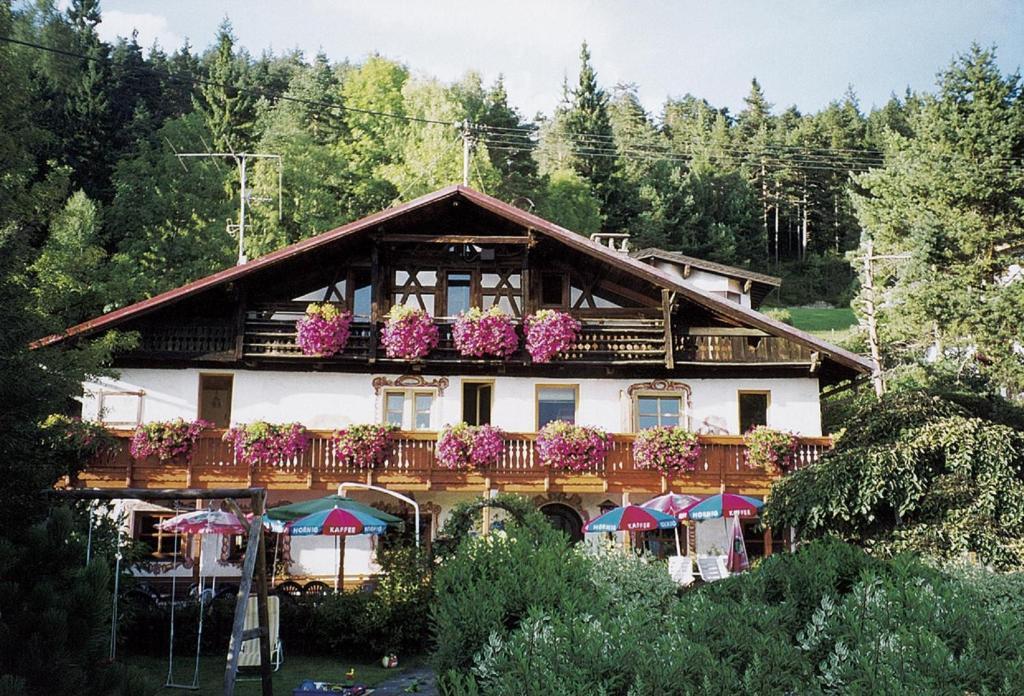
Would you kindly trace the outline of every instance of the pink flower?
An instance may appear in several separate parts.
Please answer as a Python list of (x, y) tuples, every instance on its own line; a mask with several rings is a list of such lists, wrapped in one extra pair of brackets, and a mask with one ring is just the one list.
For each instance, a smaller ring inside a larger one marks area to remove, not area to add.
[(505, 433), (501, 430), (490, 425), (470, 426), (464, 422), (452, 426), (446, 426), (438, 438), (437, 451), (437, 460), (440, 465), (450, 469), (464, 469), (481, 468), (495, 465), (503, 454)]
[(696, 435), (680, 427), (672, 426), (659, 426), (641, 431), (634, 440), (633, 451), (636, 467), (642, 469), (656, 469), (667, 477), (682, 471), (692, 471), (696, 469), (702, 450)]
[(334, 444), (336, 456), (340, 462), (350, 466), (365, 468), (370, 468), (383, 462), (390, 449), (394, 433), (398, 430), (397, 426), (384, 424), (364, 424), (351, 426), (337, 432), (334, 437)]
[(544, 426), (538, 434), (536, 442), (536, 449), (543, 464), (558, 469), (567, 469), (573, 471), (582, 471), (596, 468), (602, 464), (611, 447), (610, 437), (602, 429), (572, 424), (562, 421), (554, 421)]
[(430, 316), (421, 310), (395, 304), (389, 312), (381, 334), (383, 344), (388, 357), (415, 360), (422, 358), (438, 345), (439, 338), (438, 327), (434, 324)]
[(547, 309), (538, 311), (526, 318), (524, 324), (526, 339), (526, 347), (533, 361), (537, 363), (547, 363), (556, 355), (569, 349), (575, 341), (581, 326), (579, 322), (568, 314), (554, 310)]
[(518, 349), (518, 340), (513, 319), (496, 305), (485, 312), (476, 307), (459, 315), (453, 326), (452, 332), (455, 345), (463, 355), (473, 357), (495, 356), (504, 358), (513, 354)]
[(306, 451), (311, 443), (311, 439), (305, 427), (297, 423), (279, 425), (262, 422), (256, 422), (233, 427), (224, 434), (223, 440), (232, 444), (234, 453), (238, 460), (246, 464), (263, 463), (277, 463), (286, 461)]
[(349, 338), (352, 313), (345, 311), (340, 311), (332, 304), (325, 303), (321, 304), (311, 304), (307, 307), (305, 316), (296, 323), (297, 335), (296, 342), (305, 355), (327, 357), (337, 354), (343, 350)]
[(129, 444), (130, 453), (137, 461), (154, 455), (161, 460), (169, 460), (178, 456), (189, 457), (194, 445), (202, 431), (214, 425), (204, 420), (185, 421), (179, 418), (172, 421), (153, 422), (142, 425), (137, 428)]
[(799, 444), (797, 436), (792, 433), (774, 430), (764, 426), (756, 426), (747, 431), (744, 435), (744, 440), (746, 447), (745, 459), (748, 468), (761, 468), (771, 475), (782, 475), (794, 467)]

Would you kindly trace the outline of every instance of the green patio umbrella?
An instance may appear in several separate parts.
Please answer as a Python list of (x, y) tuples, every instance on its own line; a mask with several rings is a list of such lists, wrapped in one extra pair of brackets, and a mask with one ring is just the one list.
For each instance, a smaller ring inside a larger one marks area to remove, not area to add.
[(388, 526), (400, 530), (404, 527), (404, 522), (401, 518), (346, 497), (335, 494), (324, 497), (271, 508), (266, 513), (267, 519), (288, 522), (314, 513), (337, 508), (367, 514), (386, 522)]
[[(324, 497), (277, 507), (268, 510), (265, 517), (271, 521), (275, 521), (283, 524), (318, 512), (322, 512), (337, 508), (367, 515), (374, 517), (386, 523), (388, 527), (398, 530), (404, 529), (404, 521), (398, 517), (343, 496), (335, 494)], [(338, 537), (339, 551), (338, 569), (336, 576), (336, 588), (343, 580), (342, 574), (344, 566), (345, 536)]]

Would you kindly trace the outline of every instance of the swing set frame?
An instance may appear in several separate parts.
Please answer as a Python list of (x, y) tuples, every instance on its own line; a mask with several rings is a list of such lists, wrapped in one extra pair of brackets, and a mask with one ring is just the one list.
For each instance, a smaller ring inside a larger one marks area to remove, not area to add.
[[(156, 489), (121, 488), (90, 488), (50, 490), (44, 493), (58, 498), (76, 500), (110, 500), (127, 499), (150, 500), (180, 500), (223, 499), (240, 520), (245, 518), (235, 500), (249, 498), (253, 517), (248, 533), (234, 615), (230, 646), (224, 677), (223, 696), (234, 696), (240, 650), (244, 641), (258, 639), (260, 647), (260, 665), (262, 696), (273, 696), (272, 669), (270, 658), (267, 573), (264, 551), (263, 517), (266, 505), (266, 488)], [(244, 630), (246, 606), (253, 583), (256, 587), (259, 628)]]

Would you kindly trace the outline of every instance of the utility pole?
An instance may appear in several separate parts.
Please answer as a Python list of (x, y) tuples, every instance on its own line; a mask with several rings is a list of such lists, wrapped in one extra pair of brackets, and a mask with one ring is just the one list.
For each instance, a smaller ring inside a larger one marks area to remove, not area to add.
[(874, 261), (879, 260), (904, 260), (910, 258), (910, 254), (874, 255), (873, 240), (868, 239), (866, 243), (866, 253), (862, 258), (864, 275), (863, 286), (865, 291), (864, 308), (867, 326), (868, 340), (872, 364), (872, 373), (871, 377), (876, 394), (879, 398), (887, 391), (882, 370), (880, 352), (880, 344), (877, 327), (877, 309), (874, 279)]
[(243, 265), (248, 261), (245, 253), (244, 240), (246, 221), (246, 206), (250, 196), (247, 185), (247, 164), (249, 159), (272, 159), (277, 160), (278, 174), (278, 208), (279, 220), (282, 212), (283, 155), (264, 153), (204, 152), (196, 153), (175, 153), (180, 162), (182, 158), (227, 158), (233, 160), (239, 169), (240, 179), (240, 197), (239, 220), (237, 225), (228, 224), (228, 233), (237, 230), (238, 240), (238, 254), (237, 265)]
[(470, 179), (470, 154), (471, 142), (469, 124), (468, 119), (465, 119), (462, 124), (463, 161), (463, 185), (468, 187)]

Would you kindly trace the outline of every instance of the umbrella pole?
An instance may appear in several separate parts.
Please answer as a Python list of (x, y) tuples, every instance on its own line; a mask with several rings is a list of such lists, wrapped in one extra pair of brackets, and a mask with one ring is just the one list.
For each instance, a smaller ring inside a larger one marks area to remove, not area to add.
[(346, 537), (342, 535), (338, 537), (338, 547), (339, 551), (338, 556), (338, 564), (335, 585), (335, 590), (344, 589), (344, 573), (346, 542)]
[(675, 541), (677, 556), (682, 556), (681, 548), (679, 531), (678, 522), (674, 529)]

